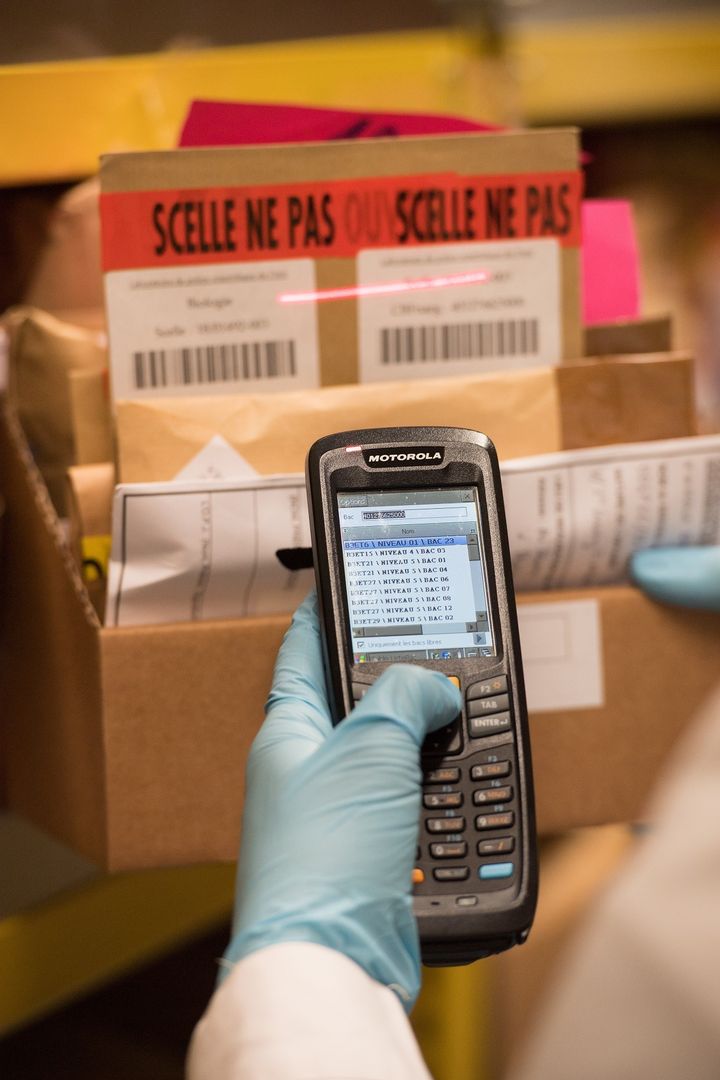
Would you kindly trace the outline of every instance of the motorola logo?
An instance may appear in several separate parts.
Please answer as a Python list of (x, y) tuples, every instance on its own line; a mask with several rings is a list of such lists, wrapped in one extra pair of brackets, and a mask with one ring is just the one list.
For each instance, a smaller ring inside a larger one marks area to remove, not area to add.
[(413, 467), (417, 466), (440, 465), (444, 458), (444, 448), (436, 446), (420, 447), (410, 450), (401, 450), (389, 448), (382, 448), (363, 450), (363, 456), (366, 464), (372, 468), (377, 468), (399, 466), (408, 466)]

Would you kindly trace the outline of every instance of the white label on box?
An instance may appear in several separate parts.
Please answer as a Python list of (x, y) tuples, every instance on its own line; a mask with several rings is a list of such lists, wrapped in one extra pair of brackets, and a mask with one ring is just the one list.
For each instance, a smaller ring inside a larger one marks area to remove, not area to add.
[(312, 569), (293, 569), (292, 551), (311, 546), (304, 481), (301, 476), (254, 479), (256, 480), (122, 485), (117, 488), (113, 508), (113, 538), (106, 613), (107, 626), (120, 626), (291, 613), (313, 586)]
[(315, 288), (315, 268), (311, 258), (250, 263), (116, 271), (105, 274), (113, 394), (116, 399), (146, 398), (155, 396), (220, 395), (232, 392), (282, 391), (319, 386), (319, 361), (315, 303), (291, 304), (279, 302), (278, 297), (288, 292), (312, 292)]
[(594, 600), (573, 600), (560, 602), (521, 604), (518, 609), (519, 624), (528, 709), (533, 712), (600, 707), (604, 705), (604, 676), (599, 604)]
[(561, 357), (560, 292), (560, 250), (556, 239), (546, 239), (430, 245), (406, 249), (391, 248), (360, 251), (357, 257), (359, 347), (359, 377), (362, 382), (473, 373), (556, 364)]
[(628, 560), (635, 550), (658, 546), (720, 544), (720, 436), (703, 436), (565, 452), (505, 462), (502, 467), (503, 487), (515, 586), (520, 591), (619, 583), (627, 580)]

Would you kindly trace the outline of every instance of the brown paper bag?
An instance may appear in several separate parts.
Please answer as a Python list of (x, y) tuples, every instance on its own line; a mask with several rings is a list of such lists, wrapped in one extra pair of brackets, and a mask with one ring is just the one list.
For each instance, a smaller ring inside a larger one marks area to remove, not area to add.
[(169, 480), (217, 434), (223, 437), (260, 473), (303, 471), (308, 446), (318, 437), (336, 431), (404, 425), (433, 425), (477, 428), (489, 432), (506, 457), (556, 449), (559, 442), (559, 414), (557, 406), (557, 383), (552, 369), (538, 369), (521, 373), (507, 373), (452, 380), (415, 380), (405, 383), (332, 387), (274, 395), (236, 395), (223, 398), (161, 399), (145, 402), (117, 402), (117, 417), (121, 481)]
[(68, 467), (75, 463), (75, 449), (71, 415), (69, 377), (72, 371), (100, 371), (107, 367), (107, 354), (103, 335), (65, 323), (46, 313), (29, 307), (19, 307), (10, 310), (4, 318), (4, 324), (9, 334), (9, 398), (17, 410), (37, 464), (48, 487), (52, 499), (61, 517), (65, 511), (65, 475)]
[(170, 480), (216, 435), (220, 435), (260, 473), (302, 471), (308, 446), (320, 436), (337, 431), (403, 425), (432, 425), (467, 427), (487, 432), (503, 459), (584, 446), (695, 434), (691, 361), (683, 355), (579, 361), (555, 367), (450, 379), (415, 380), (405, 383), (333, 387), (284, 394), (121, 402), (117, 404), (118, 446), (122, 482)]
[(108, 370), (90, 370), (70, 371), (70, 404), (76, 464), (83, 465), (114, 461), (114, 446), (113, 427), (110, 402)]
[(105, 536), (110, 534), (112, 518), (112, 502), (115, 485), (115, 467), (110, 463), (99, 463), (71, 467), (67, 473), (68, 495), (68, 514), (70, 523), (71, 535), (79, 540), (87, 536)]

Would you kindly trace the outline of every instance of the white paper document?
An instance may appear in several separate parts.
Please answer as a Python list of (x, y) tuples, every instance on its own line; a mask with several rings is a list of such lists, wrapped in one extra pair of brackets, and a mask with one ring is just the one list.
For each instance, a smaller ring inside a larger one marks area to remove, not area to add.
[(706, 436), (569, 451), (505, 462), (501, 468), (515, 588), (525, 591), (619, 583), (627, 579), (628, 559), (633, 552), (647, 547), (720, 544), (720, 436)]
[(113, 512), (113, 539), (106, 611), (107, 626), (140, 625), (194, 620), (233, 618), (291, 612), (310, 590), (313, 580), (312, 569), (294, 569), (293, 551), (311, 546), (303, 476), (280, 477), (231, 481), (208, 481), (121, 485), (116, 490)]
[[(116, 491), (113, 520), (113, 542), (106, 619), (108, 625), (132, 625), (291, 612), (312, 586), (312, 571), (293, 569), (294, 551), (311, 547), (303, 475), (213, 480), (223, 469), (240, 470), (227, 446), (207, 446), (198, 478), (154, 484), (121, 485)], [(626, 580), (628, 558), (634, 550), (652, 546), (720, 543), (720, 435), (558, 453), (503, 463), (502, 473), (515, 587), (522, 591), (616, 583)], [(548, 640), (569, 640), (568, 633), (547, 635), (536, 630), (541, 612), (535, 607), (527, 643)], [(538, 658), (546, 667), (550, 661), (567, 673), (577, 662), (576, 647), (560, 656)], [(563, 619), (582, 638), (590, 623)], [(568, 701), (578, 695), (569, 687)]]

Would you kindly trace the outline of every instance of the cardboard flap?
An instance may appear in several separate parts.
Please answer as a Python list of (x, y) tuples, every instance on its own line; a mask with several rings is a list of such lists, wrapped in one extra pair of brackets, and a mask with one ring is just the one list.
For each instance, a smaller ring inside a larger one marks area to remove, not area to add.
[(584, 331), (585, 343), (584, 355), (593, 357), (626, 354), (668, 352), (672, 350), (672, 321), (669, 315), (658, 316), (586, 326)]
[(577, 128), (566, 128), (381, 138), (364, 141), (346, 140), (312, 143), (141, 152), (104, 155), (101, 160), (101, 187), (103, 192), (137, 191), (176, 185), (181, 188), (203, 187), (211, 176), (213, 185), (226, 185), (263, 183), (271, 176), (276, 183), (311, 180), (373, 176), (409, 175), (414, 172), (474, 171), (501, 174), (572, 170), (578, 167), (579, 149)]
[(697, 434), (692, 361), (687, 354), (667, 354), (612, 357), (599, 361), (576, 361), (557, 369), (560, 399), (563, 448), (571, 449), (623, 442), (639, 442)]
[(102, 630), (101, 643), (105, 703), (104, 720), (108, 759), (109, 846), (111, 863), (118, 868), (167, 865), (235, 859), (238, 850), (247, 756), (253, 739), (263, 719), (263, 705), (268, 692), (277, 651), (288, 622), (287, 616), (224, 622)]
[(5, 738), (8, 801), (11, 808), (100, 863), (106, 857), (105, 804), (105, 763), (102, 728), (98, 721), (102, 707), (97, 632), (100, 624), (82, 583), (59, 524), (15, 416), (5, 406), (0, 417), (0, 484), (8, 508), (4, 524), (2, 632)]

